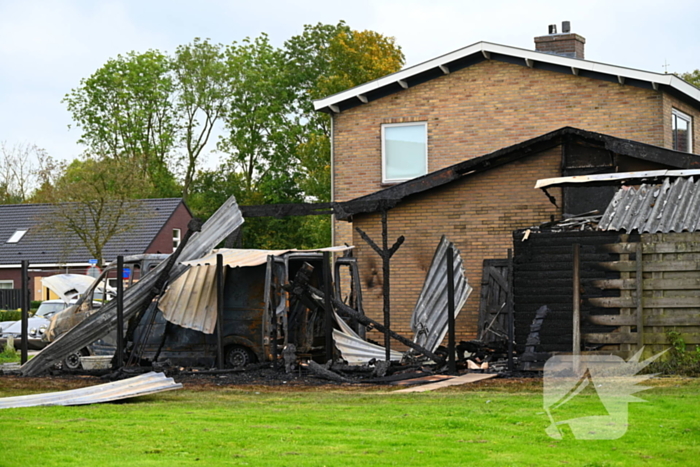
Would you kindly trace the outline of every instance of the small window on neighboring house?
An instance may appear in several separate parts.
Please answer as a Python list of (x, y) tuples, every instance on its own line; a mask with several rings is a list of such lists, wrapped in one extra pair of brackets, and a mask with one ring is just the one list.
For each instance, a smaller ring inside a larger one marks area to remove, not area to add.
[(384, 183), (402, 182), (427, 174), (427, 123), (403, 123), (401, 124), (382, 124), (382, 174)]
[(18, 243), (26, 233), (28, 231), (26, 230), (17, 230), (7, 241), (7, 243)]
[(0, 280), (0, 289), (13, 289), (14, 287), (14, 281), (12, 280)]
[(672, 141), (674, 150), (686, 152), (692, 152), (692, 118), (688, 115), (675, 109), (672, 109)]
[(173, 229), (172, 233), (173, 243), (173, 250), (177, 249), (180, 244), (181, 240), (181, 229)]

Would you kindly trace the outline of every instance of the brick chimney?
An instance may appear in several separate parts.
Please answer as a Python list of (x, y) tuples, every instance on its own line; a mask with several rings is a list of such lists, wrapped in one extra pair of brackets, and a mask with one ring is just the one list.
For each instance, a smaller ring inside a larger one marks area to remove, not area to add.
[(565, 20), (562, 24), (562, 32), (557, 34), (557, 25), (549, 25), (549, 34), (545, 36), (535, 37), (534, 39), (536, 47), (536, 51), (558, 55), (573, 58), (584, 59), (584, 52), (585, 38), (579, 35), (570, 32), (570, 22)]

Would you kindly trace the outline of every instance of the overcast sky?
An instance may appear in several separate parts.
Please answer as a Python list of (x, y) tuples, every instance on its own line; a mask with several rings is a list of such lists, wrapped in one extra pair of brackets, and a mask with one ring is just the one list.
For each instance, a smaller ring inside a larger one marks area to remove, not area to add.
[(370, 29), (394, 38), (404, 51), (409, 66), (480, 41), (486, 41), (534, 50), (533, 37), (547, 34), (547, 25), (569, 20), (574, 32), (586, 37), (585, 59), (662, 73), (666, 62), (669, 72), (684, 72), (700, 68), (700, 3), (696, 0), (678, 0), (668, 3), (646, 0), (529, 1), (385, 0), (320, 1), (316, 0), (277, 1), (265, 0), (113, 0), (0, 0), (0, 140), (10, 144), (33, 143), (45, 149), (55, 158), (68, 160), (78, 156), (83, 148), (75, 143), (80, 136), (77, 129), (69, 130), (70, 116), (61, 100), (63, 96), (110, 58), (133, 50), (142, 52), (152, 48), (171, 53), (179, 45), (200, 37), (226, 44), (266, 32), (277, 47), (293, 35), (300, 33), (304, 24), (347, 22), (354, 30)]

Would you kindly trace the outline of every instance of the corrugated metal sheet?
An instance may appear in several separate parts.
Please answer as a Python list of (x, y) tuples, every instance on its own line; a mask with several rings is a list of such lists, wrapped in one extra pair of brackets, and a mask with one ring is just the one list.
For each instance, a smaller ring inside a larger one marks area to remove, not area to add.
[(447, 333), (448, 323), (447, 269), (445, 257), (448, 248), (453, 249), (453, 260), (455, 304), (455, 318), (459, 313), (472, 291), (472, 287), (468, 284), (459, 250), (443, 235), (436, 250), (422, 290), (419, 297), (411, 319), (411, 328), (415, 333), (414, 342), (429, 350), (434, 352), (441, 343)]
[[(354, 332), (354, 330), (341, 318), (334, 312), (336, 321), (341, 329), (341, 331), (333, 329), (333, 336), (335, 343), (343, 358), (349, 365), (361, 365), (368, 362), (373, 359), (380, 360), (384, 360), (386, 357), (385, 347), (367, 342)], [(399, 361), (403, 358), (403, 353), (392, 350), (390, 354), (391, 361)]]
[[(21, 371), (24, 376), (36, 375), (48, 369), (71, 353), (79, 350), (105, 336), (117, 327), (116, 301), (112, 300), (95, 313), (50, 344), (32, 359), (23, 365)], [(201, 257), (226, 238), (230, 233), (243, 224), (243, 217), (233, 196), (226, 201), (202, 227), (201, 231), (192, 235), (180, 255), (180, 259), (186, 261)], [(137, 283), (124, 291), (124, 321), (128, 320), (146, 306), (154, 297), (154, 289), (161, 275), (169, 265), (167, 260), (161, 263)], [(179, 275), (188, 267), (177, 262), (167, 274), (171, 281)]]
[(182, 384), (174, 382), (173, 378), (166, 378), (163, 373), (150, 372), (136, 377), (90, 387), (52, 393), (0, 398), (0, 409), (40, 406), (62, 406), (83, 405), (108, 402), (173, 390), (182, 388)]
[(202, 266), (193, 266), (169, 285), (167, 290), (159, 302), (159, 307), (165, 319), (176, 325), (210, 334), (215, 333), (217, 317), (216, 265), (204, 265)]
[[(340, 352), (343, 359), (351, 365), (361, 365), (368, 362), (373, 358), (381, 361), (385, 360), (385, 348), (381, 346), (370, 343), (355, 335), (351, 335), (337, 330), (333, 330), (333, 336), (336, 346)], [(391, 350), (391, 361), (399, 361), (404, 357), (402, 353)]]
[(349, 246), (335, 246), (326, 248), (307, 250), (288, 249), (284, 250), (266, 250), (244, 249), (218, 249), (203, 257), (198, 259), (183, 262), (182, 264), (192, 266), (215, 265), (217, 253), (223, 255), (223, 262), (225, 266), (234, 267), (244, 267), (261, 265), (267, 263), (267, 256), (281, 256), (290, 252), (321, 252), (326, 251), (334, 253), (341, 253), (355, 247)]
[[(210, 334), (215, 332), (217, 319), (216, 274), (216, 255), (221, 253), (224, 266), (232, 267), (251, 267), (266, 264), (268, 256), (282, 256), (291, 252), (301, 253), (326, 251), (335, 252), (343, 252), (353, 247), (338, 246), (311, 250), (265, 250), (243, 249), (219, 249), (201, 258), (181, 263), (192, 267), (170, 284), (159, 303), (159, 307), (168, 321), (180, 326)], [(280, 303), (282, 310), (285, 303)]]
[(700, 230), (700, 183), (696, 183), (692, 178), (678, 178), (673, 181), (667, 178), (661, 185), (642, 185), (637, 189), (625, 186), (618, 191), (607, 208), (598, 226), (599, 230), (647, 233), (692, 232)]

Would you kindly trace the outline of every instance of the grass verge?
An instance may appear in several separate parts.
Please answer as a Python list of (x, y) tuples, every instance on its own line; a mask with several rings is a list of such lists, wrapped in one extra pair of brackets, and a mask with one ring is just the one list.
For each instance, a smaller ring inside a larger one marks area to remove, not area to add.
[[(368, 465), (426, 466), (479, 465), (516, 466), (545, 465), (608, 466), (619, 465), (695, 465), (700, 447), (700, 421), (696, 415), (700, 384), (692, 379), (656, 379), (654, 388), (640, 395), (649, 402), (630, 404), (628, 433), (620, 439), (605, 441), (553, 440), (544, 433), (549, 422), (542, 408), (542, 394), (538, 384), (510, 385), (503, 381), (420, 394), (394, 395), (383, 389), (364, 393), (341, 391), (290, 392), (220, 388), (216, 390), (184, 390), (139, 398), (127, 402), (74, 407), (41, 407), (0, 410), (0, 465), (12, 465), (39, 458), (43, 466), (82, 465), (169, 465), (363, 466)], [(17, 390), (0, 389), (0, 396), (17, 395)]]

